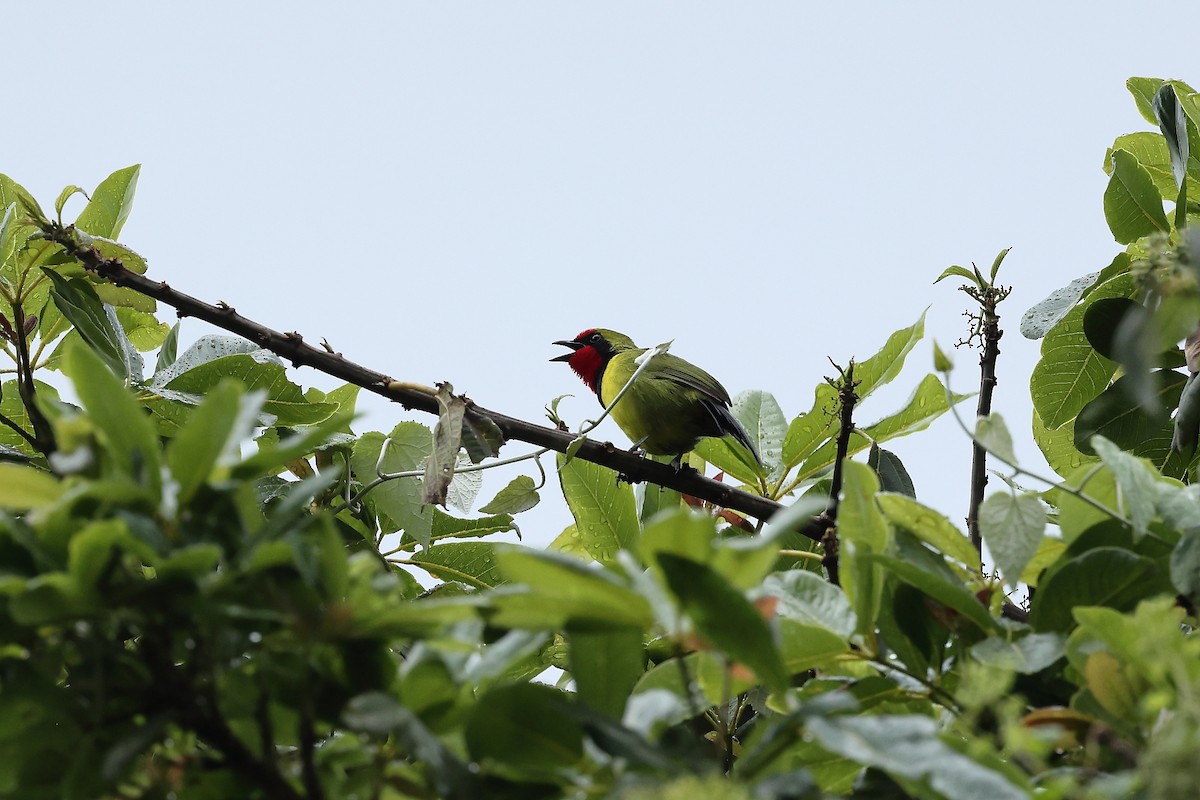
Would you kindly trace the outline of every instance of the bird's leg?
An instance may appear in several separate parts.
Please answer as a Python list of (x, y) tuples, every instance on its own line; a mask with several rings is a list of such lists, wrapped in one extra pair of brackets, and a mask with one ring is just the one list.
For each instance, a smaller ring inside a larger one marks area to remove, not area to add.
[(677, 474), (686, 471), (699, 472), (696, 468), (690, 464), (683, 461), (683, 459), (686, 454), (682, 453), (676, 455), (668, 464)]

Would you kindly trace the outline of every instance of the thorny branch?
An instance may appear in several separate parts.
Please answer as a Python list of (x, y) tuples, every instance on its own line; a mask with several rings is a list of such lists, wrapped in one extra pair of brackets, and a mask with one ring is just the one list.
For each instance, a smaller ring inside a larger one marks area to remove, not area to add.
[[(982, 289), (971, 285), (960, 288), (980, 304), (979, 315), (970, 314), (976, 321), (976, 328), (967, 339), (958, 344), (965, 345), (977, 339), (982, 349), (980, 357), (980, 385), (977, 404), (976, 419), (989, 416), (991, 412), (993, 392), (997, 384), (996, 365), (1000, 351), (998, 344), (1003, 332), (999, 326), (999, 317), (996, 311), (997, 305), (1007, 297), (1011, 289), (993, 285), (988, 285)], [(976, 440), (973, 444), (969, 508), (966, 522), (970, 540), (978, 552), (982, 553), (982, 537), (979, 526), (979, 509), (983, 501), (988, 478), (987, 473), (987, 452)]]
[(829, 581), (835, 585), (840, 585), (839, 564), (839, 551), (836, 527), (837, 513), (844, 475), (844, 462), (848, 454), (849, 442), (853, 429), (853, 413), (859, 397), (854, 390), (858, 383), (853, 379), (854, 363), (852, 359), (845, 370), (834, 363), (840, 374), (838, 381), (830, 380), (831, 385), (838, 389), (840, 423), (828, 505), (819, 519), (824, 520), (828, 526), (822, 539), (825, 554), (821, 562), (827, 572)]
[[(93, 247), (81, 241), (74, 228), (51, 222), (44, 227), (46, 237), (59, 244), (89, 270), (119, 286), (129, 288), (174, 307), (180, 317), (191, 316), (248, 339), (299, 366), (308, 366), (397, 402), (405, 408), (437, 415), (440, 409), (431, 389), (399, 381), (349, 360), (338, 353), (306, 343), (298, 332), (281, 333), (244, 317), (226, 304), (212, 305), (171, 288), (166, 282), (157, 282), (126, 269), (120, 260), (106, 258)], [(576, 457), (610, 468), (634, 482), (643, 481), (670, 488), (725, 508), (736, 510), (760, 520), (766, 520), (783, 507), (777, 502), (702, 476), (694, 470), (675, 471), (672, 467), (622, 450), (610, 444), (587, 440), (578, 449)], [(507, 440), (520, 441), (564, 453), (577, 437), (569, 432), (535, 424), (483, 408), (466, 399), (468, 414), (492, 420)], [(829, 524), (815, 517), (799, 533), (818, 542)]]

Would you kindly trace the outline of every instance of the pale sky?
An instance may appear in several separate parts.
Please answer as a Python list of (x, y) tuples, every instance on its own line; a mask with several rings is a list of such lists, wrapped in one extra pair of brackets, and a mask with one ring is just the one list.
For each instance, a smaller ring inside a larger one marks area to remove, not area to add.
[[(1146, 128), (1123, 84), (1133, 75), (1200, 81), (1196, 50), (1178, 41), (1180, 5), (1162, 3), (826, 4), (681, 2), (529, 3), (203, 3), (186, 12), (172, 3), (39, 3), (6, 9), (4, 122), (0, 129), (0, 170), (24, 185), (48, 208), (66, 183), (91, 188), (117, 167), (143, 164), (135, 207), (121, 239), (148, 259), (152, 276), (209, 301), (224, 300), (263, 324), (329, 341), (348, 357), (405, 381), (447, 381), (485, 406), (536, 421), (551, 397), (572, 392), (559, 410), (574, 423), (597, 412), (595, 400), (561, 363), (551, 342), (594, 326), (617, 328), (646, 346), (674, 338), (673, 352), (705, 366), (734, 394), (749, 387), (773, 391), (788, 417), (807, 409), (829, 362), (868, 357), (929, 304), (928, 335), (947, 346), (965, 334), (964, 295), (932, 280), (951, 263), (989, 265), (1001, 247), (1013, 248), (1000, 276), (1016, 287), (1005, 305), (996, 408), (1009, 420), (1022, 461), (1035, 462), (1027, 384), (1039, 347), (1016, 330), (1021, 313), (1053, 289), (1107, 264), (1118, 251), (1102, 215), (1104, 151), (1117, 135)], [(906, 463), (921, 498), (961, 523), (967, 502), (970, 443), (947, 417), (929, 432), (888, 444)], [(927, 340), (891, 388), (862, 407), (863, 425), (899, 408), (932, 364)], [(570, 519), (553, 483), (537, 510), (520, 518), (528, 542), (548, 543)], [(387, 430), (409, 415), (365, 394), (356, 431)], [(953, 386), (974, 390), (978, 357), (959, 350)], [(185, 344), (212, 329), (191, 319), (182, 328)], [(516, 473), (488, 479), (481, 502)], [(608, 422), (602, 432), (624, 447), (626, 438)], [(306, 369), (303, 385), (334, 386)]]

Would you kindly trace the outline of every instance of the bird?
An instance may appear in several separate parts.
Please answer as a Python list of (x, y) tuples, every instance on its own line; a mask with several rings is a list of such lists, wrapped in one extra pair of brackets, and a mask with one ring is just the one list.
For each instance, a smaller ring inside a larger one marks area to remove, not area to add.
[[(754, 442), (730, 410), (731, 400), (725, 388), (705, 370), (673, 354), (660, 353), (653, 356), (650, 363), (609, 414), (634, 444), (633, 450), (640, 448), (649, 454), (674, 456), (670, 465), (680, 470), (683, 455), (695, 448), (702, 437), (730, 437), (746, 448), (761, 466), (761, 460)], [(553, 343), (570, 348), (571, 352), (552, 358), (551, 362), (566, 362), (596, 396), (606, 409), (638, 368), (637, 359), (648, 350), (638, 347), (628, 336), (609, 329), (589, 328), (571, 340), (560, 340)]]

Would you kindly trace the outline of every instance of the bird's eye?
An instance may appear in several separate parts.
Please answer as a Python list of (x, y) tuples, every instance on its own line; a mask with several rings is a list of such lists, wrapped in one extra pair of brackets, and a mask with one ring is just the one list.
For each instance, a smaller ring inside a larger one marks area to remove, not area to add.
[(601, 339), (601, 335), (598, 333), (594, 333), (589, 337), (591, 341), (595, 342), (599, 342)]

